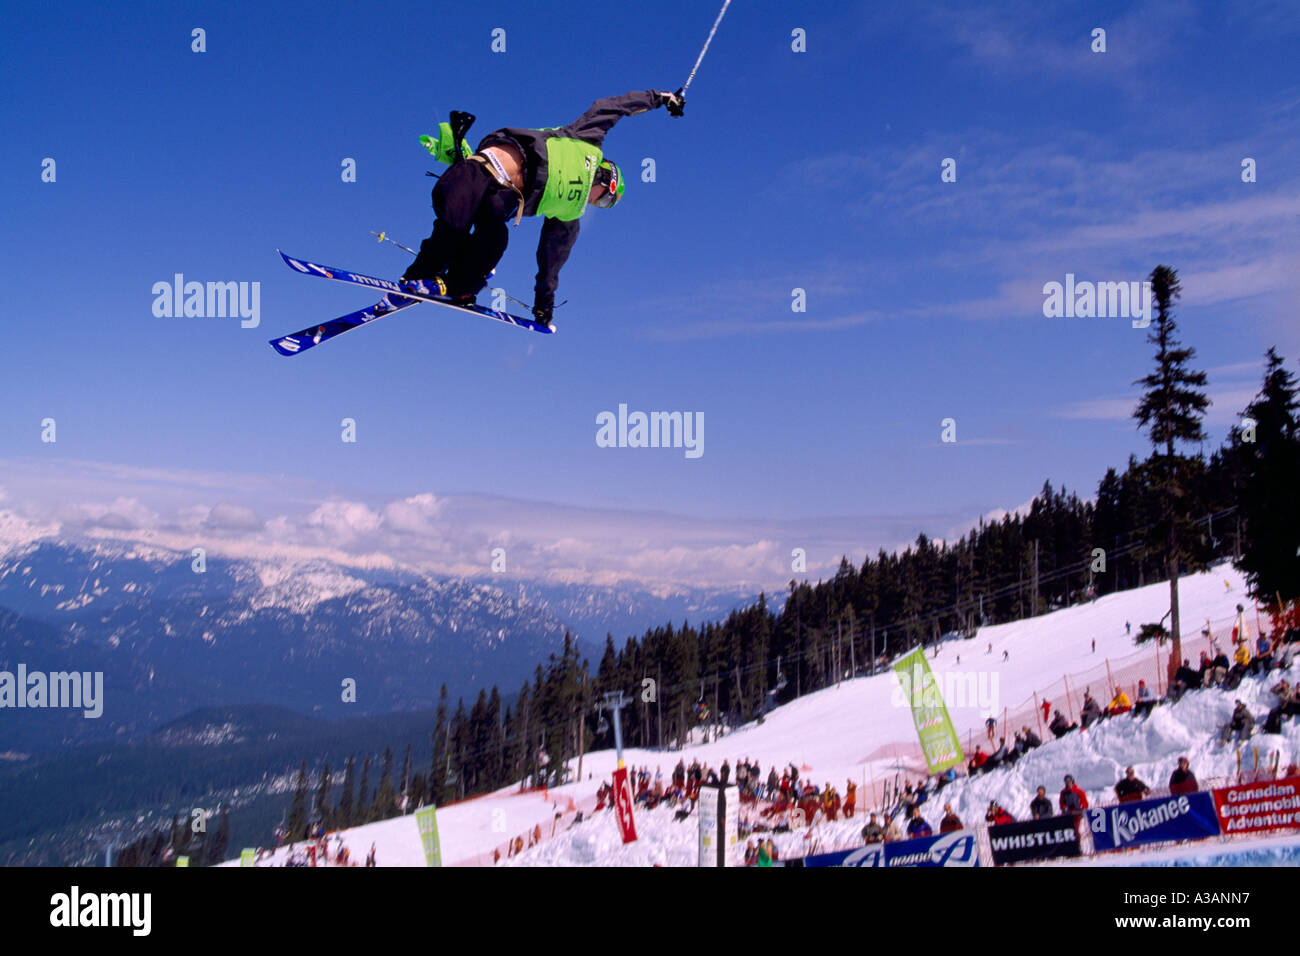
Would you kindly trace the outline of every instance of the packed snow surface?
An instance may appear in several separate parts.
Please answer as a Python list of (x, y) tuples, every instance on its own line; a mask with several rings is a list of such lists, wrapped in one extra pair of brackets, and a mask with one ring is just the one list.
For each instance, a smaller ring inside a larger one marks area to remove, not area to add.
[[(853, 820), (824, 823), (774, 837), (781, 858), (858, 846), (864, 815), (885, 784), (923, 775), (914, 755), (916, 736), (911, 714), (892, 671), (844, 682), (802, 697), (713, 742), (695, 742), (678, 751), (626, 750), (626, 764), (662, 771), (667, 781), (678, 759), (714, 767), (747, 759), (767, 770), (797, 764), (804, 780), (836, 786), (843, 795), (848, 779), (859, 784), (858, 813)], [(1300, 678), (1300, 661), (1292, 672), (1245, 679), (1234, 692), (1200, 691), (1156, 708), (1146, 721), (1119, 716), (1057, 740), (1044, 731), (1044, 744), (1011, 767), (954, 783), (922, 808), (935, 832), (947, 802), (969, 827), (982, 823), (989, 801), (997, 799), (1016, 819), (1026, 819), (1037, 786), (1043, 785), (1054, 805), (1066, 774), (1072, 774), (1092, 805), (1115, 802), (1113, 787), (1129, 764), (1151, 788), (1165, 787), (1180, 755), (1186, 755), (1204, 790), (1237, 775), (1238, 749), (1218, 744), (1218, 734), (1240, 698), (1260, 720), (1275, 701), (1269, 689), (1279, 677)], [(986, 744), (985, 717), (1009, 712), (1016, 718), (1007, 732), (1031, 721), (1036, 694), (1058, 694), (1068, 674), (1075, 699), (1081, 693), (1072, 676), (1086, 673), (1094, 694), (1104, 706), (1109, 697), (1105, 666), (1149, 653), (1154, 673), (1156, 647), (1133, 643), (1140, 623), (1159, 621), (1168, 610), (1168, 585), (1163, 582), (1030, 619), (981, 629), (975, 639), (947, 641), (925, 655), (939, 682), (977, 690), (958, 701), (947, 695), (951, 717), (963, 739)], [(503, 865), (580, 866), (693, 866), (697, 863), (698, 825), (695, 815), (678, 822), (672, 809), (636, 810), (637, 842), (624, 846), (612, 812), (590, 815), (597, 789), (616, 769), (615, 752), (606, 749), (585, 755), (581, 779), (543, 794), (512, 787), (437, 811), (444, 863), (488, 863), (499, 847)], [(1228, 635), (1238, 602), (1245, 605), (1249, 634), (1257, 632), (1255, 614), (1240, 574), (1226, 565), (1181, 580), (1180, 600), (1184, 639), (1190, 643), (1204, 622), (1214, 622), (1214, 636), (1230, 651)], [(413, 814), (346, 831), (344, 839), (357, 863), (374, 844), (377, 865), (422, 866), (425, 861)], [(1300, 753), (1300, 721), (1289, 721), (1278, 736), (1257, 732), (1240, 756), (1245, 770), (1266, 765), (1275, 750), (1284, 769)], [(1209, 842), (1163, 852), (1168, 859), (1213, 855), (1230, 844)], [(541, 843), (508, 860), (504, 846), (517, 835), (528, 837), (538, 827)], [(1291, 859), (1266, 841), (1258, 861)], [(584, 822), (574, 822), (574, 808), (588, 813)], [(1066, 703), (1054, 695), (1053, 708)]]

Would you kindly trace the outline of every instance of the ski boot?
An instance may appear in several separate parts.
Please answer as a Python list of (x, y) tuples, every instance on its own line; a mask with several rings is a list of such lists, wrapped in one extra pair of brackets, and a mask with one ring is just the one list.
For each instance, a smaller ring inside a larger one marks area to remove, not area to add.
[(425, 278), (408, 278), (404, 276), (399, 282), (403, 290), (411, 292), (417, 295), (443, 297), (447, 296), (447, 285), (445, 279), (441, 276), (436, 276)]

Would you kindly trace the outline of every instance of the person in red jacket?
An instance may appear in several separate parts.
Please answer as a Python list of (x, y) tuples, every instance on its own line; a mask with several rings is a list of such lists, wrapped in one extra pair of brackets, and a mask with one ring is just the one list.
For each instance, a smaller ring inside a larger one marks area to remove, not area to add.
[(855, 813), (857, 784), (850, 780), (846, 784), (846, 792), (843, 804), (843, 811), (845, 819), (851, 819)]
[(944, 804), (944, 815), (940, 824), (940, 833), (942, 834), (963, 829), (963, 823), (953, 810), (950, 804)]
[(1065, 775), (1064, 780), (1065, 785), (1059, 795), (1059, 806), (1063, 813), (1078, 813), (1088, 808), (1087, 796), (1077, 785), (1072, 775)]
[(992, 816), (990, 821), (991, 825), (997, 826), (1015, 822), (1015, 819), (1000, 804), (995, 802), (992, 808)]

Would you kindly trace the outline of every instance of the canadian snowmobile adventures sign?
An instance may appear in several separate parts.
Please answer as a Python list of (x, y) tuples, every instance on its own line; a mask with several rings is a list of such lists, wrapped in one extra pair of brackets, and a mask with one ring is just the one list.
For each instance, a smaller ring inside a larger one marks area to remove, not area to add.
[(1121, 849), (1152, 843), (1197, 840), (1219, 835), (1220, 831), (1213, 801), (1208, 793), (1199, 792), (1126, 803), (1084, 811), (1093, 835), (1094, 847), (1098, 852)]
[(995, 866), (1026, 861), (1081, 856), (1079, 837), (1072, 816), (1064, 815), (1050, 818), (1011, 823), (990, 827), (988, 832)]
[(957, 734), (951, 722), (943, 697), (922, 651), (920, 646), (894, 664), (894, 668), (912, 713), (920, 742), (930, 773), (938, 773), (963, 762), (964, 757)]
[(1220, 826), (1225, 834), (1265, 831), (1275, 829), (1300, 829), (1300, 776), (1285, 779), (1217, 789), (1212, 792)]

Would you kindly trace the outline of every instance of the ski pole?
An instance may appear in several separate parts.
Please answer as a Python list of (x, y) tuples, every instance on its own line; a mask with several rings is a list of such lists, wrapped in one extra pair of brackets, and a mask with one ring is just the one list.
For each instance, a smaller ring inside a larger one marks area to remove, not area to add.
[(731, 0), (724, 0), (723, 5), (694, 64), (686, 81), (676, 94), (684, 100), (686, 91), (693, 80), (726, 11), (730, 4)]
[(419, 253), (407, 246), (388, 237), (386, 232), (375, 232), (372, 230), (370, 234), (377, 237), (379, 242), (387, 241), (414, 255)]

